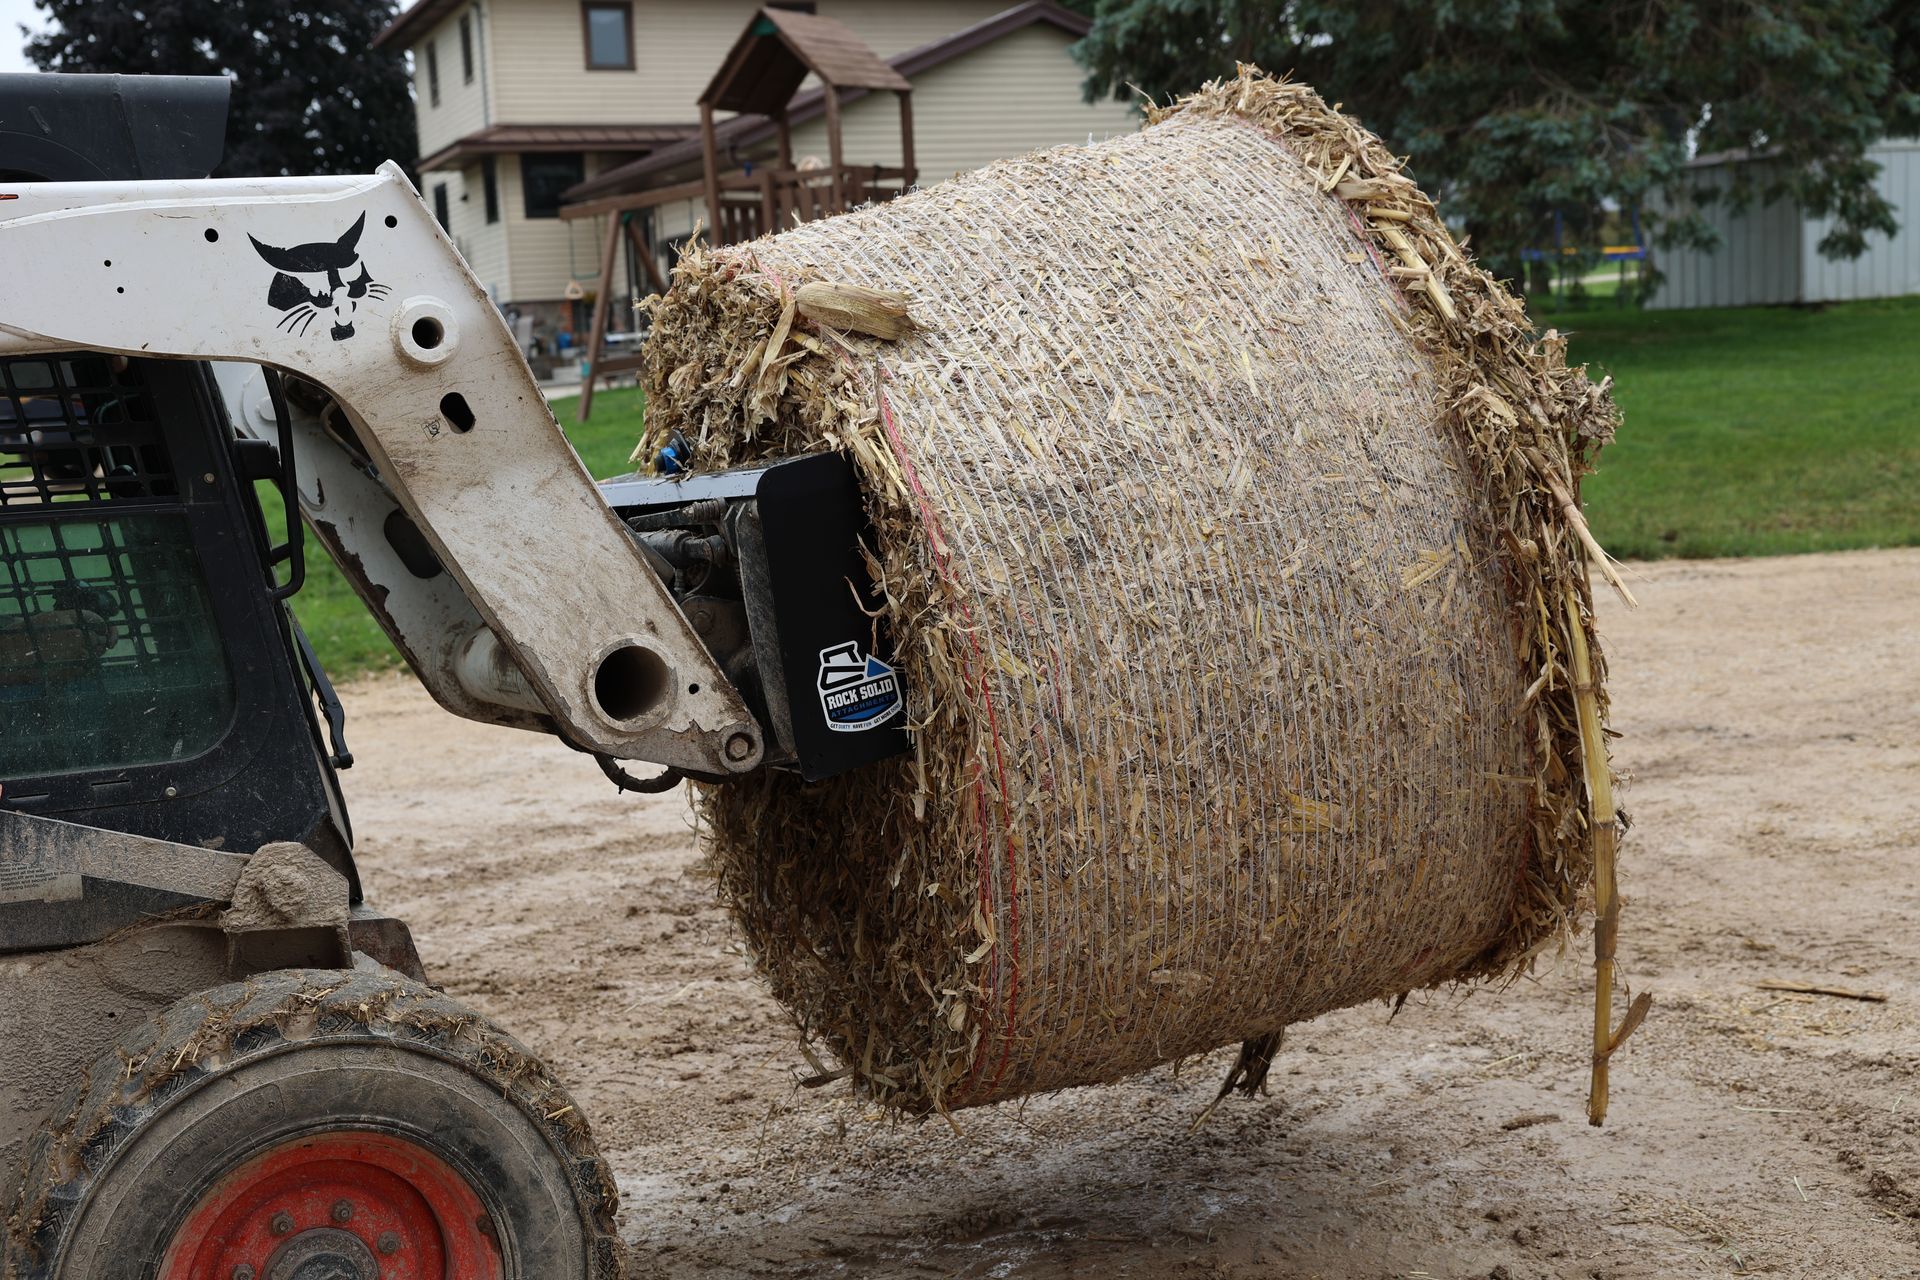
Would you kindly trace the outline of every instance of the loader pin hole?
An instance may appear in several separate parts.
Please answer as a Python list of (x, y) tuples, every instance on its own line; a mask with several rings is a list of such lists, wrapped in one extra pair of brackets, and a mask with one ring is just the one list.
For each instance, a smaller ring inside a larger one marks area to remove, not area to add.
[(594, 696), (603, 712), (614, 721), (629, 721), (644, 715), (658, 706), (667, 693), (669, 673), (663, 660), (651, 650), (629, 644), (615, 648), (602, 659), (595, 673), (593, 686)]
[[(462, 394), (458, 392), (451, 392), (441, 398), (440, 405), (441, 413), (456, 433), (465, 433), (471, 430), (475, 424), (475, 415)], [(420, 326), (416, 323), (416, 332)]]
[(444, 329), (440, 321), (430, 316), (421, 316), (412, 323), (411, 332), (414, 342), (424, 350), (432, 350), (439, 347), (444, 337)]
[(387, 215), (384, 219), (385, 226), (389, 228), (393, 228), (397, 226), (397, 217), (393, 215)]
[(204, 232), (204, 237), (207, 242), (212, 243), (217, 242), (219, 238), (219, 233), (217, 229), (209, 227)]

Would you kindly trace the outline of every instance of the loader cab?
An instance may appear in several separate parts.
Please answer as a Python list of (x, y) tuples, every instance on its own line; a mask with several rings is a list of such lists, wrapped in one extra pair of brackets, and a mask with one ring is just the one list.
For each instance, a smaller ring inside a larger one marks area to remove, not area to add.
[[(208, 365), (85, 352), (0, 356), (0, 807), (104, 830), (245, 854), (273, 841), (303, 842), (348, 876), (357, 902), (348, 823), (315, 704), (332, 696), (282, 599), (298, 566), (299, 523), (263, 509), (261, 490), (293, 493), (272, 446), (238, 439)], [(211, 166), (206, 83), (87, 77), (0, 77), (0, 170), (43, 180), (203, 177)], [(64, 905), (76, 942), (180, 904), (164, 891), (89, 881), (86, 902)], [(63, 81), (32, 116), (53, 126), (34, 147), (8, 147), (24, 93), (45, 91), (19, 81)], [(28, 904), (41, 913), (37, 941), (48, 946), (46, 904)], [(166, 133), (170, 105), (181, 136)], [(172, 103), (179, 82), (192, 92)]]

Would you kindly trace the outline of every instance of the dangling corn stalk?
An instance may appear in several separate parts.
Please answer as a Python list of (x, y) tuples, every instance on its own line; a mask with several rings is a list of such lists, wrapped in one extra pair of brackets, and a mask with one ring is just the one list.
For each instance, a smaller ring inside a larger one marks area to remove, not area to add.
[(1619, 825), (1600, 714), (1600, 693), (1590, 657), (1588, 628), (1581, 617), (1579, 595), (1569, 586), (1565, 597), (1574, 691), (1582, 742), (1583, 779), (1589, 795), (1588, 819), (1594, 863), (1594, 930), (1595, 978), (1594, 1039), (1588, 1111), (1591, 1126), (1603, 1125), (1609, 1101), (1609, 1060), (1646, 1015), (1652, 999), (1646, 992), (1633, 1001), (1617, 1033), (1612, 1026), (1611, 1005), (1620, 911), (1615, 867)]

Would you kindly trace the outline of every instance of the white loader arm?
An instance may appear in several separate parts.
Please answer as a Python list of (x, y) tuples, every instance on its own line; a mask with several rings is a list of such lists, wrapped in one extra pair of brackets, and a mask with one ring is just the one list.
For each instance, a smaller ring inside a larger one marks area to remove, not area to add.
[[(599, 493), (564, 437), (500, 316), (397, 165), (367, 177), (56, 184), (0, 182), (0, 355), (86, 349), (140, 356), (251, 362), (280, 369), (320, 386), (338, 403), (384, 488), (418, 528), (474, 613), (453, 602), (440, 613), (466, 631), (435, 638), (433, 659), (422, 664), (417, 636), (408, 654), (443, 704), (481, 719), (544, 714), (579, 747), (713, 775), (748, 772), (763, 759), (764, 733)], [(443, 676), (457, 664), (469, 670), (459, 690)]]

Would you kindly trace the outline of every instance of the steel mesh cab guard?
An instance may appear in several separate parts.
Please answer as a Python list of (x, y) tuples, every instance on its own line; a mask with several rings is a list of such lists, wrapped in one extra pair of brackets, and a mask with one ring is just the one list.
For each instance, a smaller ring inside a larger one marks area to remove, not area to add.
[[(311, 706), (312, 691), (288, 615), (278, 599), (261, 507), (206, 365), (82, 352), (0, 357), (0, 780), (7, 811), (241, 854), (283, 839), (305, 843), (351, 879), (350, 830)], [(55, 901), (0, 894), (0, 953), (81, 942), (193, 900), (156, 889), (89, 880), (80, 894)]]
[(96, 354), (61, 358), (0, 360), (0, 701), (8, 730), (0, 740), (0, 777), (43, 776), (114, 766), (147, 765), (190, 758), (216, 743), (234, 716), (233, 682), (194, 548), (189, 505), (138, 365)]

